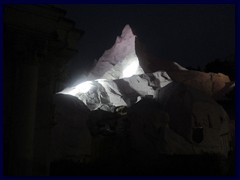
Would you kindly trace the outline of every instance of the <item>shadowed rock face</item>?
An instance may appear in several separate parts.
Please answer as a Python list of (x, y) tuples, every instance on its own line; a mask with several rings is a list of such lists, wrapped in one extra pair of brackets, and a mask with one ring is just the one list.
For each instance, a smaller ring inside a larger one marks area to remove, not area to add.
[(147, 52), (146, 48), (141, 43), (137, 38), (135, 44), (136, 51), (140, 64), (146, 74), (147, 73), (158, 71), (160, 70), (162, 71), (166, 71), (167, 73), (174, 82), (179, 82), (191, 87), (199, 90), (203, 92), (217, 100), (222, 99), (229, 90), (231, 86), (231, 85), (235, 83), (231, 81), (228, 76), (221, 73), (211, 73), (213, 72), (207, 73), (198, 71), (188, 70), (175, 62), (165, 60), (155, 57)]
[(98, 79), (118, 79), (124, 77), (123, 73), (124, 69), (134, 60), (138, 62), (140, 66), (136, 70), (132, 75), (147, 73), (151, 73), (159, 70), (164, 71), (187, 70), (175, 62), (168, 61), (164, 60), (160, 60), (157, 58), (146, 53), (146, 50), (133, 33), (131, 27), (128, 25), (126, 25), (123, 30), (121, 36), (117, 37), (114, 45), (109, 49), (105, 51), (89, 74), (88, 78), (89, 80)]
[(224, 98), (225, 95), (228, 91), (233, 83), (233, 82), (230, 81), (229, 77), (221, 73), (208, 73), (197, 71), (168, 71), (169, 76), (170, 76), (173, 81), (182, 83), (186, 85), (199, 90), (208, 95), (213, 97), (215, 99), (219, 99)]
[[(227, 157), (229, 150), (229, 117), (221, 106), (216, 103), (212, 97), (218, 98), (223, 96), (230, 83), (229, 77), (223, 74), (207, 73), (187, 70), (174, 62), (159, 60), (149, 55), (139, 46), (128, 24), (124, 29), (121, 36), (117, 38), (116, 42), (113, 47), (105, 52), (89, 75), (87, 84), (90, 84), (89, 89), (85, 92), (83, 86), (77, 86), (67, 90), (62, 91), (63, 94), (70, 94), (75, 97), (71, 99), (69, 95), (66, 99), (69, 106), (64, 108), (60, 105), (62, 115), (58, 117), (57, 124), (54, 128), (53, 134), (56, 139), (55, 147), (56, 153), (58, 158), (66, 159), (69, 157), (75, 159), (88, 156), (95, 160), (99, 159), (103, 160), (116, 158), (117, 161), (125, 157), (125, 151), (129, 152), (133, 155), (135, 159), (140, 159), (141, 163), (155, 159), (161, 154), (174, 155), (200, 155), (205, 153), (216, 154)], [(124, 69), (133, 59), (140, 64), (132, 76), (128, 77), (123, 76)], [(128, 111), (122, 116), (116, 115), (116, 109), (120, 106), (124, 106)], [(71, 111), (71, 106), (77, 111)], [(62, 94), (61, 99), (66, 96)], [(159, 70), (154, 73), (153, 70)], [(64, 136), (57, 136), (63, 134)], [(64, 103), (64, 101), (58, 103)]]
[(170, 118), (169, 126), (172, 130), (182, 137), (191, 144), (195, 154), (208, 153), (217, 153), (223, 154), (227, 156), (229, 149), (229, 139), (230, 135), (229, 130), (229, 118), (224, 109), (218, 104), (212, 98), (197, 90), (179, 83), (171, 83), (163, 88), (160, 92), (159, 90), (158, 102), (162, 105), (162, 110), (169, 114), (169, 120)]
[[(216, 154), (223, 157), (227, 157), (229, 150), (229, 120), (225, 112), (214, 100), (198, 91), (177, 83), (170, 83), (164, 87), (159, 91), (158, 100), (145, 98), (128, 108), (125, 114), (121, 115), (117, 113), (108, 112), (101, 110), (89, 111), (86, 106), (77, 99), (70, 96), (62, 95), (58, 97), (67, 106), (59, 104), (58, 107), (61, 115), (56, 118), (57, 122), (52, 131), (53, 137), (53, 159), (58, 160), (62, 159), (77, 162), (90, 162), (94, 163), (98, 162), (111, 163), (115, 165), (128, 162), (144, 164), (147, 166), (154, 162), (158, 161), (159, 156), (176, 155), (187, 156), (185, 155), (193, 156), (205, 154)], [(65, 109), (80, 109), (76, 111), (64, 110)]]
[[(118, 86), (121, 86), (121, 81), (126, 81), (127, 86), (123, 89), (135, 89), (138, 94), (151, 95), (155, 95), (152, 93), (148, 94), (148, 90), (153, 82), (149, 76), (155, 76), (151, 73), (155, 70), (164, 73), (168, 76), (168, 81), (179, 82), (191, 87), (199, 90), (210, 96), (214, 97), (216, 99), (222, 99), (232, 84), (228, 76), (220, 73), (219, 74), (213, 73), (206, 73), (198, 71), (191, 71), (186, 69), (175, 62), (161, 60), (147, 53), (136, 38), (132, 31), (130, 26), (126, 25), (123, 30), (121, 36), (117, 38), (115, 43), (112, 48), (104, 52), (104, 53), (90, 73), (87, 79), (92, 80), (101, 79), (102, 81), (89, 81), (92, 87), (88, 92), (81, 93), (82, 84), (65, 90), (61, 93), (70, 94), (77, 97), (81, 100), (92, 110), (102, 107), (103, 104), (108, 104), (108, 106), (122, 105), (129, 105), (137, 102), (136, 100), (133, 102), (126, 102), (126, 99), (131, 99), (132, 94), (121, 91)], [(143, 85), (146, 78), (141, 78), (141, 76), (146, 76), (148, 80), (147, 86)], [(142, 74), (138, 79), (130, 76)], [(165, 76), (155, 78), (159, 80)], [(145, 75), (144, 75), (144, 71), (150, 73)], [(116, 98), (110, 98), (111, 94)], [(138, 81), (138, 85), (133, 81)], [(104, 84), (109, 87), (108, 88), (104, 87)], [(155, 88), (160, 88), (160, 86), (155, 86)], [(136, 97), (139, 96), (135, 93)], [(77, 92), (72, 93), (73, 91)], [(122, 79), (124, 80), (117, 80)]]
[(124, 68), (131, 63), (131, 60), (135, 59), (136, 62), (139, 62), (136, 72), (131, 75), (135, 74), (150, 73), (158, 71), (166, 71), (167, 73), (173, 81), (178, 82), (184, 83), (184, 84), (197, 89), (217, 99), (221, 99), (226, 93), (233, 82), (230, 81), (229, 77), (221, 73), (208, 73), (197, 71), (188, 70), (175, 62), (170, 61), (157, 58), (153, 55), (149, 54), (144, 46), (133, 33), (131, 28), (128, 24), (124, 28), (120, 37), (117, 37), (116, 41), (112, 48), (104, 52), (104, 54), (99, 59), (96, 65), (93, 69), (89, 74), (88, 79), (92, 80), (95, 79), (118, 79), (123, 77), (123, 72)]
[[(80, 86), (75, 87), (67, 89), (61, 92), (61, 93), (65, 94), (69, 94), (76, 97), (84, 103), (91, 111), (94, 110), (101, 109), (106, 111), (113, 112), (114, 108), (120, 106), (126, 106), (130, 107), (131, 106), (146, 96), (152, 96), (152, 98), (156, 99), (158, 90), (162, 88), (168, 84), (172, 82), (170, 78), (166, 72), (158, 71), (158, 72), (146, 74), (136, 75), (126, 78), (111, 80), (106, 79), (102, 80), (89, 81), (89, 84), (80, 84)], [(89, 86), (89, 90), (86, 92), (81, 92), (82, 85), (85, 86), (85, 85)]]

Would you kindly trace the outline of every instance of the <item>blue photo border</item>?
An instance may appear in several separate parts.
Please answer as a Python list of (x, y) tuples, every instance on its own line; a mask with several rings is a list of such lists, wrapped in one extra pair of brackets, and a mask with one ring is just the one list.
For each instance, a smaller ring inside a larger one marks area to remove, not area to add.
[[(176, 0), (1, 0), (0, 17), (1, 22), (0, 31), (1, 29), (0, 38), (1, 41), (0, 46), (1, 46), (0, 51), (1, 60), (0, 63), (0, 81), (1, 89), (0, 87), (1, 95), (0, 93), (1, 102), (0, 100), (1, 110), (1, 121), (2, 125), (0, 131), (0, 137), (3, 143), (3, 47), (3, 5), (6, 4), (235, 4), (236, 10), (235, 9), (236, 17), (235, 19), (236, 23), (235, 35), (236, 41), (235, 40), (236, 74), (236, 132), (236, 175), (234, 176), (190, 176), (149, 176), (143, 177), (133, 176), (129, 177), (121, 176), (110, 176), (106, 177), (102, 176), (89, 176), (87, 177), (81, 176), (77, 177), (81, 179), (95, 178), (97, 179), (102, 178), (106, 179), (111, 178), (119, 178), (123, 179), (128, 178), (139, 178), (150, 179), (148, 178), (170, 179), (174, 178), (175, 179), (204, 178), (214, 179), (217, 178), (221, 178), (240, 179), (240, 158), (239, 151), (240, 153), (239, 145), (240, 141), (238, 141), (240, 133), (238, 131), (240, 123), (238, 122), (239, 118), (240, 109), (238, 109), (240, 105), (239, 104), (239, 98), (240, 86), (239, 88), (240, 72), (238, 71), (240, 64), (240, 56), (239, 49), (240, 37), (239, 33), (240, 6), (239, 8), (240, 3), (236, 0)], [(26, 178), (24, 177), (20, 177), (14, 176), (10, 177), (6, 176), (3, 176), (3, 144), (2, 142), (0, 148), (1, 152), (0, 156), (1, 158), (0, 167), (1, 179), (16, 178)], [(77, 178), (75, 177), (67, 177), (69, 176), (61, 177), (53, 177), (41, 177), (44, 178)], [(34, 177), (26, 177), (29, 178), (42, 178), (38, 177), (32, 176)]]

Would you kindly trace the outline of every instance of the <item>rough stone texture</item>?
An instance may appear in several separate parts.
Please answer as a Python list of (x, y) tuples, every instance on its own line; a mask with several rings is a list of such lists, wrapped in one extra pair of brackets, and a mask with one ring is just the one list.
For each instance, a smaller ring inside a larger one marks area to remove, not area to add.
[(214, 153), (221, 154), (227, 157), (229, 150), (229, 139), (230, 135), (229, 130), (229, 118), (224, 109), (213, 100), (212, 98), (197, 90), (189, 87), (182, 84), (175, 83), (171, 83), (163, 88), (159, 91), (158, 101), (162, 106), (162, 110), (166, 111), (169, 115), (170, 119), (169, 127), (182, 137), (184, 137), (187, 141), (191, 143), (194, 150), (194, 153), (198, 154), (205, 153)]
[(192, 71), (188, 70), (180, 65), (178, 63), (159, 59), (151, 55), (149, 55), (133, 33), (129, 25), (126, 25), (123, 30), (121, 37), (117, 37), (116, 41), (112, 48), (108, 50), (104, 53), (90, 73), (87, 79), (88, 80), (104, 79), (111, 80), (117, 79), (124, 78), (123, 74), (124, 70), (130, 64), (134, 61), (141, 64), (140, 65), (135, 73), (133, 71), (132, 75), (144, 74), (144, 70), (147, 73), (151, 73), (157, 71), (166, 71), (169, 75), (172, 81), (179, 82), (199, 90), (217, 99), (223, 99), (225, 95), (229, 90), (233, 82), (230, 81), (229, 77), (223, 74), (219, 73), (206, 73), (198, 71)]
[(122, 78), (122, 74), (124, 67), (126, 67), (130, 60), (135, 58), (141, 64), (136, 74), (151, 73), (157, 71), (166, 71), (169, 75), (172, 80), (176, 82), (180, 82), (202, 91), (207, 94), (217, 99), (222, 99), (228, 91), (230, 86), (233, 82), (230, 81), (229, 77), (221, 73), (208, 73), (197, 71), (192, 71), (188, 70), (175, 62), (160, 59), (149, 54), (146, 49), (136, 37), (133, 33), (129, 25), (126, 25), (122, 33), (121, 37), (117, 37), (116, 41), (112, 48), (106, 51), (99, 60), (96, 65), (90, 73), (88, 79), (92, 80), (97, 79), (117, 79)]
[(200, 102), (194, 102), (192, 109), (193, 127), (194, 128), (201, 126), (203, 129), (203, 141), (197, 145), (194, 146), (194, 148), (195, 152), (200, 154), (203, 153), (217, 153), (225, 155), (227, 158), (230, 147), (230, 136), (229, 117), (221, 106), (214, 104), (216, 103), (198, 101)]
[[(135, 60), (137, 64), (138, 63), (138, 59), (136, 55), (135, 48), (135, 36), (132, 31), (129, 25), (126, 25), (124, 28), (120, 37), (117, 37), (116, 41), (112, 48), (104, 52), (105, 53), (101, 56), (96, 65), (90, 73), (88, 79), (92, 80), (95, 79), (118, 79), (123, 77), (123, 70)], [(139, 65), (135, 73), (131, 75), (137, 74), (141, 74), (144, 73), (141, 67)]]
[(173, 81), (182, 83), (191, 87), (199, 90), (216, 99), (219, 99), (223, 97), (230, 87), (233, 82), (230, 81), (229, 77), (221, 73), (208, 73), (197, 71), (168, 71), (169, 76), (170, 76)]
[[(113, 112), (114, 108), (118, 106), (127, 106), (129, 107), (134, 104), (142, 98), (146, 96), (150, 96), (153, 98), (157, 98), (157, 90), (163, 87), (172, 82), (166, 72), (159, 71), (151, 74), (147, 74), (135, 75), (129, 78), (118, 79), (114, 80), (98, 80), (89, 82), (91, 86), (87, 92), (82, 93), (81, 88), (77, 90), (77, 86), (72, 88), (66, 89), (60, 93), (67, 94), (71, 94), (75, 96), (81, 100), (90, 110), (95, 110), (99, 108), (100, 109), (108, 111)], [(76, 88), (76, 93), (72, 94), (71, 92), (75, 91)]]
[[(227, 158), (230, 147), (229, 118), (223, 108), (215, 102), (212, 98), (197, 90), (183, 84), (172, 82), (161, 88), (157, 89), (157, 96), (149, 98), (145, 96), (140, 101), (132, 103), (129, 107), (126, 115), (122, 116), (126, 120), (121, 120), (121, 116), (117, 115), (112, 112), (107, 112), (99, 109), (90, 111), (76, 98), (68, 104), (69, 100), (60, 102), (65, 104), (66, 108), (63, 108), (59, 111), (63, 114), (58, 117), (58, 123), (63, 125), (53, 127), (58, 129), (57, 134), (64, 134), (63, 137), (55, 135), (55, 142), (58, 148), (59, 140), (68, 139), (76, 145), (70, 145), (68, 141), (64, 142), (65, 149), (57, 148), (61, 153), (58, 159), (79, 159), (88, 157), (93, 162), (100, 159), (110, 159), (124, 156), (123, 154), (129, 147), (135, 158), (150, 161), (156, 159), (160, 155), (191, 155), (212, 154), (217, 154)], [(62, 123), (60, 119), (65, 119), (66, 124)], [(70, 111), (77, 109), (76, 113)], [(119, 152), (120, 147), (124, 152)], [(78, 133), (74, 134), (74, 128)], [(68, 158), (63, 152), (69, 155)], [(81, 156), (77, 153), (81, 152)], [(63, 97), (67, 95), (60, 95)], [(81, 121), (77, 123), (74, 122)]]
[[(91, 157), (104, 160), (109, 159), (114, 159), (117, 155), (116, 161), (120, 161), (124, 154), (130, 150), (130, 154), (141, 163), (150, 163), (160, 155), (191, 155), (216, 154), (222, 156), (227, 157), (230, 149), (229, 144), (229, 120), (228, 116), (222, 107), (214, 101), (212, 97), (217, 98), (220, 92), (228, 88), (230, 81), (228, 77), (222, 74), (206, 73), (195, 71), (190, 71), (173, 62), (161, 61), (153, 60), (153, 66), (148, 66), (150, 70), (154, 67), (166, 71), (158, 71), (154, 73), (145, 73), (132, 76), (128, 78), (122, 78), (121, 75), (123, 69), (115, 67), (121, 67), (126, 58), (125, 57), (134, 52), (135, 57), (134, 37), (128, 26), (123, 31), (122, 39), (117, 39), (117, 43), (101, 57), (98, 63), (91, 73), (90, 78), (96, 80), (86, 82), (91, 84), (91, 88), (86, 92), (80, 92), (84, 89), (78, 89), (75, 87), (67, 89), (61, 92), (63, 94), (71, 94), (76, 97), (85, 104), (89, 111), (88, 127), (92, 136), (92, 142)], [(119, 106), (124, 106), (128, 108), (127, 113), (121, 118), (117, 116), (115, 110)], [(144, 68), (149, 61), (149, 57), (138, 49), (138, 52), (143, 54), (139, 57), (140, 63)], [(121, 134), (118, 130), (122, 128), (125, 132)], [(63, 127), (62, 131), (70, 131), (70, 129), (66, 130)], [(147, 63), (143, 65), (145, 58)], [(72, 93), (74, 89), (75, 88), (76, 92)], [(126, 50), (123, 46), (127, 46)], [(86, 123), (86, 119), (82, 120)], [(80, 122), (79, 126), (83, 126)]]
[(147, 50), (141, 42), (137, 39), (136, 38), (135, 47), (137, 56), (139, 60), (140, 64), (143, 69), (145, 73), (149, 73), (161, 70), (162, 71), (166, 71), (169, 75), (172, 80), (176, 82), (180, 82), (190, 86), (199, 90), (211, 96), (215, 99), (219, 100), (225, 98), (225, 95), (229, 90), (231, 86), (234, 82), (230, 81), (229, 77), (228, 76), (221, 73), (208, 73), (197, 71), (188, 70), (177, 63), (169, 60), (166, 60), (158, 58), (151, 54), (149, 54)]
[[(128, 111), (128, 115), (127, 115), (131, 125), (130, 136), (132, 144), (131, 145), (134, 150), (138, 155), (140, 157), (144, 159), (155, 159), (161, 154), (166, 154), (170, 155), (177, 154), (194, 154), (191, 143), (187, 141), (184, 137), (175, 132), (170, 126), (175, 120), (168, 113), (164, 108), (164, 104), (158, 102), (153, 100), (148, 99), (144, 99), (132, 106)], [(183, 121), (182, 117), (179, 118)]]

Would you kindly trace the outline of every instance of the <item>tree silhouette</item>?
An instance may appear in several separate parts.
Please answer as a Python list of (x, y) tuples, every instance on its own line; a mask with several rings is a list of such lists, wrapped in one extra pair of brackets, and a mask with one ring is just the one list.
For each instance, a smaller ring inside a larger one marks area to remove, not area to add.
[(235, 81), (235, 57), (236, 56), (232, 55), (227, 57), (223, 60), (222, 60), (218, 58), (214, 60), (215, 61), (209, 63), (205, 66), (204, 71), (207, 72), (222, 73), (229, 76), (229, 78), (233, 81)]

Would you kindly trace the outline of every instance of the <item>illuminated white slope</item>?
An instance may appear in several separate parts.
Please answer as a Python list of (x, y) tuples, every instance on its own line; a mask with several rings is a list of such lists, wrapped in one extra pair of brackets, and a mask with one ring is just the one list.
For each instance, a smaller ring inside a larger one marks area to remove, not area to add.
[(112, 48), (108, 50), (104, 53), (90, 73), (87, 79), (88, 81), (83, 82), (73, 87), (68, 88), (64, 90), (60, 93), (74, 96), (81, 100), (90, 110), (95, 110), (99, 108), (108, 111), (113, 111), (114, 108), (118, 106), (130, 106), (138, 101), (143, 97), (149, 95), (155, 98), (156, 94), (156, 89), (162, 87), (172, 81), (165, 72), (158, 72), (151, 74), (145, 74), (142, 68), (140, 67), (138, 58), (135, 51), (135, 36), (132, 31), (129, 25), (126, 25), (124, 28), (120, 37), (117, 37), (116, 41)]
[(115, 43), (111, 49), (105, 51), (104, 53), (90, 73), (88, 79), (92, 80), (99, 79), (118, 79), (144, 73), (143, 69), (139, 66), (139, 61), (135, 51), (135, 37), (136, 37), (133, 33), (129, 25), (126, 25), (123, 30), (121, 36), (117, 38)]
[(125, 78), (113, 80), (100, 79), (93, 81), (87, 81), (80, 84), (74, 87), (66, 89), (60, 93), (71, 95), (76, 97), (80, 100), (91, 110), (101, 109), (107, 111), (113, 111), (115, 107), (120, 106), (130, 106), (134, 104), (144, 97), (150, 96), (154, 99), (157, 98), (157, 94), (158, 90), (165, 86), (171, 82), (172, 82), (166, 72), (159, 71), (154, 73), (148, 74), (135, 75), (128, 78)]
[[(154, 95), (155, 91), (154, 93), (150, 84), (156, 83), (154, 82), (150, 82), (150, 76), (154, 76), (154, 74), (150, 75), (145, 75), (143, 70), (139, 64), (139, 61), (135, 49), (135, 39), (136, 37), (133, 33), (129, 25), (126, 25), (124, 28), (120, 37), (117, 37), (116, 41), (112, 48), (104, 52), (95, 66), (90, 72), (86, 79), (87, 81), (81, 83), (73, 87), (67, 88), (59, 93), (75, 96), (87, 105), (90, 110), (94, 110), (98, 108), (104, 109), (110, 111), (115, 107), (118, 106), (126, 105), (130, 106), (132, 103), (138, 101), (134, 98), (140, 97), (137, 99), (146, 95)], [(157, 72), (156, 75), (159, 82), (165, 81), (163, 77), (159, 74), (166, 74), (167, 83), (171, 81), (167, 74), (163, 72)], [(133, 76), (135, 75), (139, 75), (142, 74), (141, 76)], [(158, 89), (160, 86), (158, 83)]]

